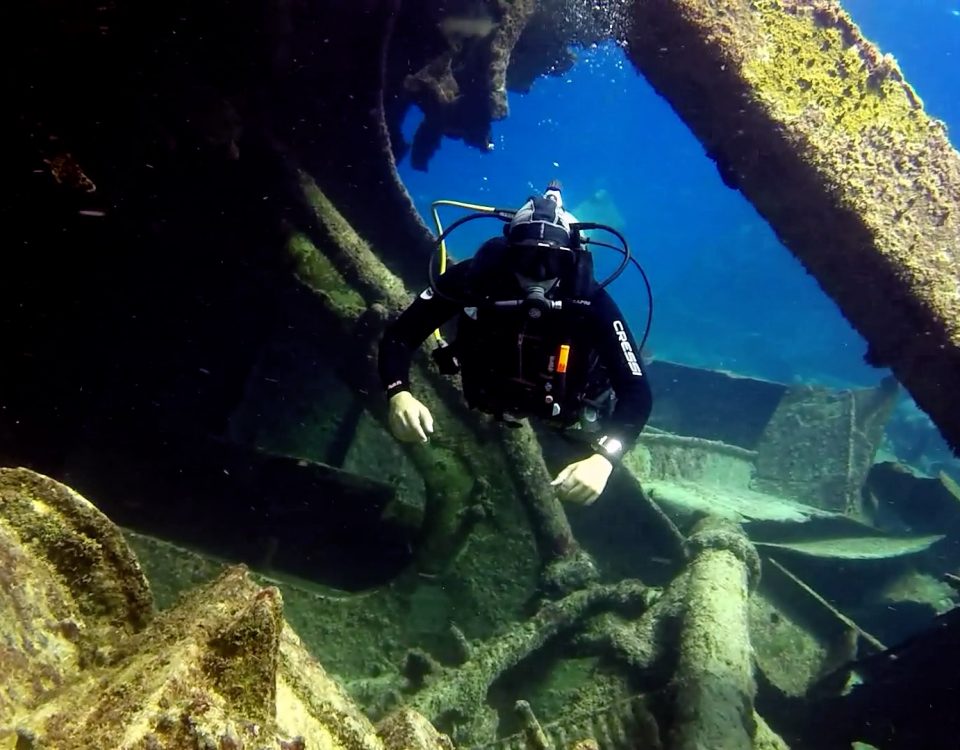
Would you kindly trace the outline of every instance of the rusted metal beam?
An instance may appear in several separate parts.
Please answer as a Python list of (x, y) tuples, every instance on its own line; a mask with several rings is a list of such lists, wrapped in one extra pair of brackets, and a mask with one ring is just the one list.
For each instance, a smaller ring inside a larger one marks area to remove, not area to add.
[(867, 361), (890, 368), (934, 421), (955, 451), (960, 447), (960, 233), (960, 156), (950, 143), (943, 124), (929, 117), (892, 57), (879, 53), (834, 0), (635, 0), (628, 50), (633, 62), (698, 137), (728, 186), (743, 192), (869, 344)]

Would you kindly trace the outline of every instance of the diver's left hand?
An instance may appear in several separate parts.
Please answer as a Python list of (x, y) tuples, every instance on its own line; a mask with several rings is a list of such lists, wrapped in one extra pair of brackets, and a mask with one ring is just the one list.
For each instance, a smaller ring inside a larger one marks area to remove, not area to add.
[(592, 504), (603, 491), (613, 469), (613, 464), (606, 458), (598, 453), (587, 458), (573, 463), (564, 468), (552, 482), (551, 486), (558, 487), (558, 493), (561, 499), (587, 505)]

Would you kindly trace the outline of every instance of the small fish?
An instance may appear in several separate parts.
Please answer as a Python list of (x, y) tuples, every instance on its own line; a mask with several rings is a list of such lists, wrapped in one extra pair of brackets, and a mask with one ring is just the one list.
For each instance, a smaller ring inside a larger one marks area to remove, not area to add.
[(490, 17), (450, 16), (443, 19), (439, 24), (440, 31), (449, 39), (484, 38), (490, 35), (498, 26)]
[(78, 211), (78, 215), (93, 217), (106, 217), (106, 212), (102, 210), (94, 209), (83, 209)]

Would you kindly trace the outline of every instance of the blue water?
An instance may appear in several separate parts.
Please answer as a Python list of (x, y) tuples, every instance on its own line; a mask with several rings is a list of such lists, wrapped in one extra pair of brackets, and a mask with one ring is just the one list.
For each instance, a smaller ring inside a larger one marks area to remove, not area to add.
[[(528, 95), (510, 94), (510, 117), (493, 125), (494, 149), (485, 153), (446, 139), (425, 173), (413, 170), (407, 161), (400, 164), (400, 174), (425, 217), (432, 199), (447, 198), (514, 207), (553, 177), (564, 181), (566, 206), (572, 209), (602, 189), (620, 213), (631, 247), (651, 278), (656, 302), (654, 324), (648, 347), (654, 356), (788, 382), (801, 381), (837, 386), (874, 384), (888, 373), (863, 364), (864, 342), (741, 194), (726, 188), (700, 145), (667, 105), (634, 70), (617, 45), (581, 50), (578, 64), (564, 77), (539, 79)], [(845, 4), (866, 35), (896, 57), (933, 116), (943, 119), (954, 134), (960, 133), (960, 0), (848, 0)], [(639, 276), (629, 269), (610, 290), (637, 331), (642, 329), (648, 309)], [(473, 227), (454, 236), (451, 251), (468, 256), (484, 231)], [(409, 139), (420, 118), (415, 111), (404, 125)], [(612, 264), (608, 257), (600, 261), (600, 274)], [(448, 221), (460, 214), (445, 213)]]

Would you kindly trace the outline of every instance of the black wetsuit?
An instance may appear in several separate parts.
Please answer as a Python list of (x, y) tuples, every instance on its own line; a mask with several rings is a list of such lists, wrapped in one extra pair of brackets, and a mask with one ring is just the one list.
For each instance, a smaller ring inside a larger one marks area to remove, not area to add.
[[(613, 411), (603, 422), (602, 433), (621, 442), (625, 452), (631, 448), (649, 418), (652, 405), (651, 390), (639, 356), (638, 346), (617, 306), (606, 290), (594, 288), (585, 299), (564, 302), (564, 313), (545, 313), (539, 325), (570, 328), (571, 356), (583, 361), (588, 350), (605, 371), (604, 378), (615, 393)], [(381, 342), (379, 352), (379, 370), (382, 383), (388, 397), (409, 388), (409, 370), (413, 354), (431, 333), (459, 314), (460, 323), (456, 348), (464, 337), (464, 328), (493, 329), (501, 340), (513, 342), (514, 352), (518, 334), (532, 323), (521, 309), (487, 314), (482, 307), (480, 314), (456, 301), (476, 298), (476, 274), (471, 273), (471, 261), (467, 260), (457, 264), (441, 277), (440, 296), (428, 288), (388, 328)], [(463, 367), (465, 396), (467, 392), (468, 367), (478, 359), (510, 359), (510, 352), (478, 352), (477, 337), (471, 333), (471, 341), (457, 353)], [(501, 275), (497, 280), (486, 280), (485, 287), (513, 284), (518, 296), (516, 281), (509, 275)], [(587, 374), (582, 372), (577, 384), (582, 386)]]

